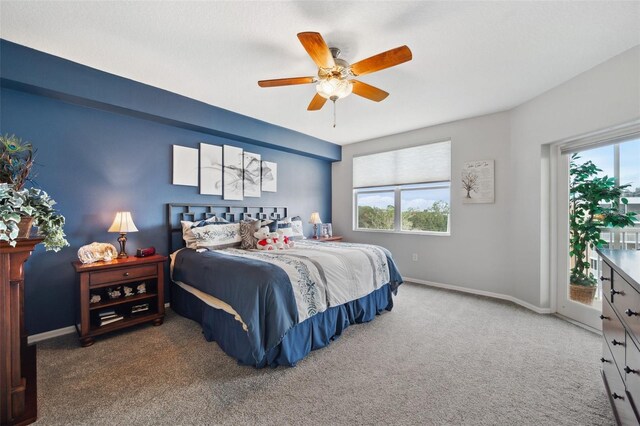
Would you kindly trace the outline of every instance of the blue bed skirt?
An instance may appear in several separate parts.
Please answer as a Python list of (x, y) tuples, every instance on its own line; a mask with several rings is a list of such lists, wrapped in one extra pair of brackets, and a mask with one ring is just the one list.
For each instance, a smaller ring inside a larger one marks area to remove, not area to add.
[(197, 322), (202, 326), (204, 335), (207, 341), (216, 341), (226, 354), (234, 358), (241, 364), (254, 366), (258, 368), (282, 365), (294, 366), (311, 351), (325, 347), (339, 336), (351, 324), (369, 322), (385, 310), (389, 311), (393, 308), (392, 291), (388, 283), (365, 297), (334, 307), (313, 316), (291, 328), (277, 346), (267, 351), (264, 359), (254, 360), (246, 333), (239, 322), (234, 319), (232, 315), (208, 305), (176, 284), (171, 283), (171, 308), (179, 314)]

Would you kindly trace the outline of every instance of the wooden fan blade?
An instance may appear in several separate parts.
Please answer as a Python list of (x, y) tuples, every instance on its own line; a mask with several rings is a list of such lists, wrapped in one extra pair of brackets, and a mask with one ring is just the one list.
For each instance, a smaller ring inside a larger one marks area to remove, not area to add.
[(405, 45), (394, 49), (389, 50), (352, 64), (351, 69), (352, 73), (356, 76), (364, 75), (401, 64), (412, 59), (412, 54), (409, 48)]
[(307, 109), (307, 110), (312, 111), (319, 110), (323, 107), (327, 100), (327, 99), (316, 93), (316, 94), (310, 103)]
[(351, 80), (353, 85), (352, 89), (352, 93), (373, 101), (379, 102), (385, 99), (389, 94), (389, 93), (375, 87), (359, 81), (355, 80)]
[(279, 79), (263, 80), (257, 82), (260, 87), (276, 87), (281, 86), (294, 85), (314, 83), (317, 79), (314, 77), (296, 77), (294, 78), (283, 78)]
[(320, 34), (316, 32), (302, 32), (297, 34), (300, 41), (307, 52), (319, 68), (331, 68), (335, 66), (335, 63), (329, 48)]

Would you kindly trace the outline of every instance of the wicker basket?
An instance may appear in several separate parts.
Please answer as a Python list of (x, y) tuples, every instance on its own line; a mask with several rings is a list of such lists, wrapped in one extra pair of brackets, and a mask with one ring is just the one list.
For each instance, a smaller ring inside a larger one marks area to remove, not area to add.
[(591, 305), (596, 291), (596, 286), (583, 286), (570, 284), (570, 300), (578, 302), (589, 305)]

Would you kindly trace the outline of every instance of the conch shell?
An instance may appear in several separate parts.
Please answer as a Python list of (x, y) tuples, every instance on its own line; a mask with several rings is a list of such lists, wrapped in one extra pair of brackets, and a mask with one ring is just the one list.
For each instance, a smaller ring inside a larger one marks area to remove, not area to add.
[(81, 247), (78, 251), (78, 257), (80, 261), (84, 264), (93, 263), (102, 260), (106, 261), (110, 261), (117, 256), (117, 251), (115, 247), (111, 244), (107, 243), (102, 243), (95, 242)]

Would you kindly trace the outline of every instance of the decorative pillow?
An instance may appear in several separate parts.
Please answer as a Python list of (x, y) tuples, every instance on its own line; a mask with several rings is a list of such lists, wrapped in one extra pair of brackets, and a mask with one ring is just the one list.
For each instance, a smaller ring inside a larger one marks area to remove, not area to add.
[(258, 240), (254, 235), (260, 228), (261, 222), (262, 221), (254, 219), (252, 220), (244, 220), (239, 223), (239, 230), (241, 239), (241, 243), (240, 248), (246, 250), (257, 248), (256, 247)]
[(183, 234), (183, 238), (185, 242), (187, 248), (191, 248), (193, 249), (197, 248), (196, 243), (195, 236), (193, 235), (192, 228), (194, 228), (209, 225), (207, 224), (212, 224), (229, 223), (225, 219), (214, 216), (200, 221), (195, 222), (187, 221), (181, 221), (182, 230)]
[(304, 234), (303, 226), (303, 222), (298, 215), (295, 217), (291, 219), (292, 236), (301, 239), (305, 239)]
[(227, 223), (220, 225), (209, 225), (201, 227), (197, 227), (192, 229), (197, 248), (220, 249), (231, 247), (236, 247), (240, 245), (242, 240), (240, 234), (240, 223)]

